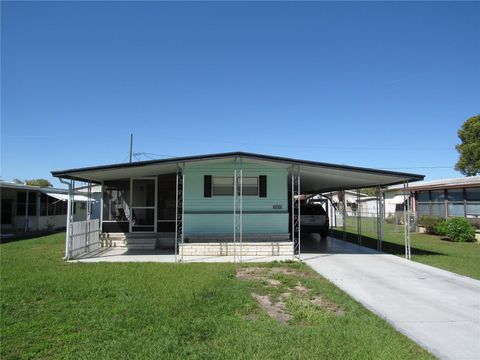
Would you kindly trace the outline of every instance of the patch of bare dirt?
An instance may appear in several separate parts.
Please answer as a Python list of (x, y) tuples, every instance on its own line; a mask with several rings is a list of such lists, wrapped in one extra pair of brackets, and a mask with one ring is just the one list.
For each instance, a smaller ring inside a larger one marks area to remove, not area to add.
[(253, 280), (262, 281), (270, 286), (275, 287), (282, 285), (280, 281), (272, 278), (268, 268), (252, 267), (246, 268), (241, 268), (237, 270), (236, 274), (236, 278), (242, 280)]
[(265, 277), (263, 269), (258, 267), (243, 267), (236, 270), (236, 278), (242, 280), (263, 280)]
[[(260, 295), (256, 293), (252, 293), (252, 297), (255, 298), (258, 303), (267, 313), (270, 317), (282, 324), (287, 324), (289, 320), (293, 319), (293, 315), (286, 309), (285, 301), (294, 296), (298, 298), (300, 302), (306, 305), (315, 305), (322, 308), (326, 312), (339, 316), (344, 315), (344, 310), (336, 304), (326, 299), (321, 295), (313, 295), (311, 290), (298, 281), (296, 285), (292, 288), (288, 287), (278, 296), (274, 300), (268, 295)], [(311, 275), (302, 271), (290, 268), (278, 267), (269, 268), (255, 267), (242, 267), (237, 270), (236, 274), (236, 278), (240, 280), (247, 280), (260, 281), (268, 288), (278, 288), (282, 285), (282, 281), (273, 278), (276, 274), (291, 275), (295, 275), (300, 278), (306, 276), (310, 277)], [(250, 316), (257, 316), (254, 314), (249, 314), (246, 319), (250, 319)]]
[(300, 282), (298, 282), (296, 286), (295, 285), (294, 290), (302, 294), (306, 294), (310, 292), (311, 291), (307, 288), (303, 286), (302, 286)]
[(266, 295), (260, 295), (252, 292), (252, 296), (256, 299), (258, 303), (267, 313), (270, 317), (282, 324), (287, 324), (293, 317), (287, 310), (284, 302), (280, 300), (272, 303), (270, 296)]
[(343, 316), (345, 312), (344, 311), (343, 309), (336, 304), (324, 298), (320, 295), (317, 295), (310, 299), (309, 298), (309, 302), (315, 305), (317, 305), (321, 307), (326, 311), (332, 314), (339, 316)]

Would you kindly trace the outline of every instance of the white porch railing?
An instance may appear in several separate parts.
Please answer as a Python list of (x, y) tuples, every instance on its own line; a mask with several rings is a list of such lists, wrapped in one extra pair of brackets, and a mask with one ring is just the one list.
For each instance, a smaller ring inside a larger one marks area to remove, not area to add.
[(101, 247), (100, 236), (100, 223), (99, 219), (92, 219), (94, 220), (79, 221), (71, 223), (70, 242), (70, 257), (77, 257), (83, 254), (97, 249)]

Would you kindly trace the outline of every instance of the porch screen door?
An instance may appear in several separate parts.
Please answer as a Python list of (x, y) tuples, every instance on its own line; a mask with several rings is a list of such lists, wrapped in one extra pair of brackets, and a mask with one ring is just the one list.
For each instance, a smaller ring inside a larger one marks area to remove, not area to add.
[(157, 182), (157, 178), (131, 178), (131, 206), (130, 229), (131, 232), (156, 232), (156, 222)]

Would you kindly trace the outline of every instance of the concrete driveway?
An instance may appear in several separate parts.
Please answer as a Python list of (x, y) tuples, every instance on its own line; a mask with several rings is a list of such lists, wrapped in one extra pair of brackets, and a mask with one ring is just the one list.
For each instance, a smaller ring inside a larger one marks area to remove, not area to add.
[(309, 253), (302, 253), (302, 259), (317, 272), (335, 284), (369, 309), (392, 324), (397, 329), (439, 358), (446, 359), (480, 359), (480, 281), (412, 261), (408, 261), (396, 256), (382, 253), (332, 238), (322, 242), (317, 237), (308, 241)]

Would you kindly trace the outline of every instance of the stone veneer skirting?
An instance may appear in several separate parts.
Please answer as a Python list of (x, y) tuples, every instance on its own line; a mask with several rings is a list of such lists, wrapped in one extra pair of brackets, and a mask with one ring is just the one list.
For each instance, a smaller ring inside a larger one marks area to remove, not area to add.
[(187, 256), (232, 256), (236, 253), (237, 257), (241, 253), (242, 256), (293, 256), (293, 242), (245, 242), (235, 244), (231, 242), (228, 243), (188, 243), (180, 244), (179, 249), (180, 255)]

